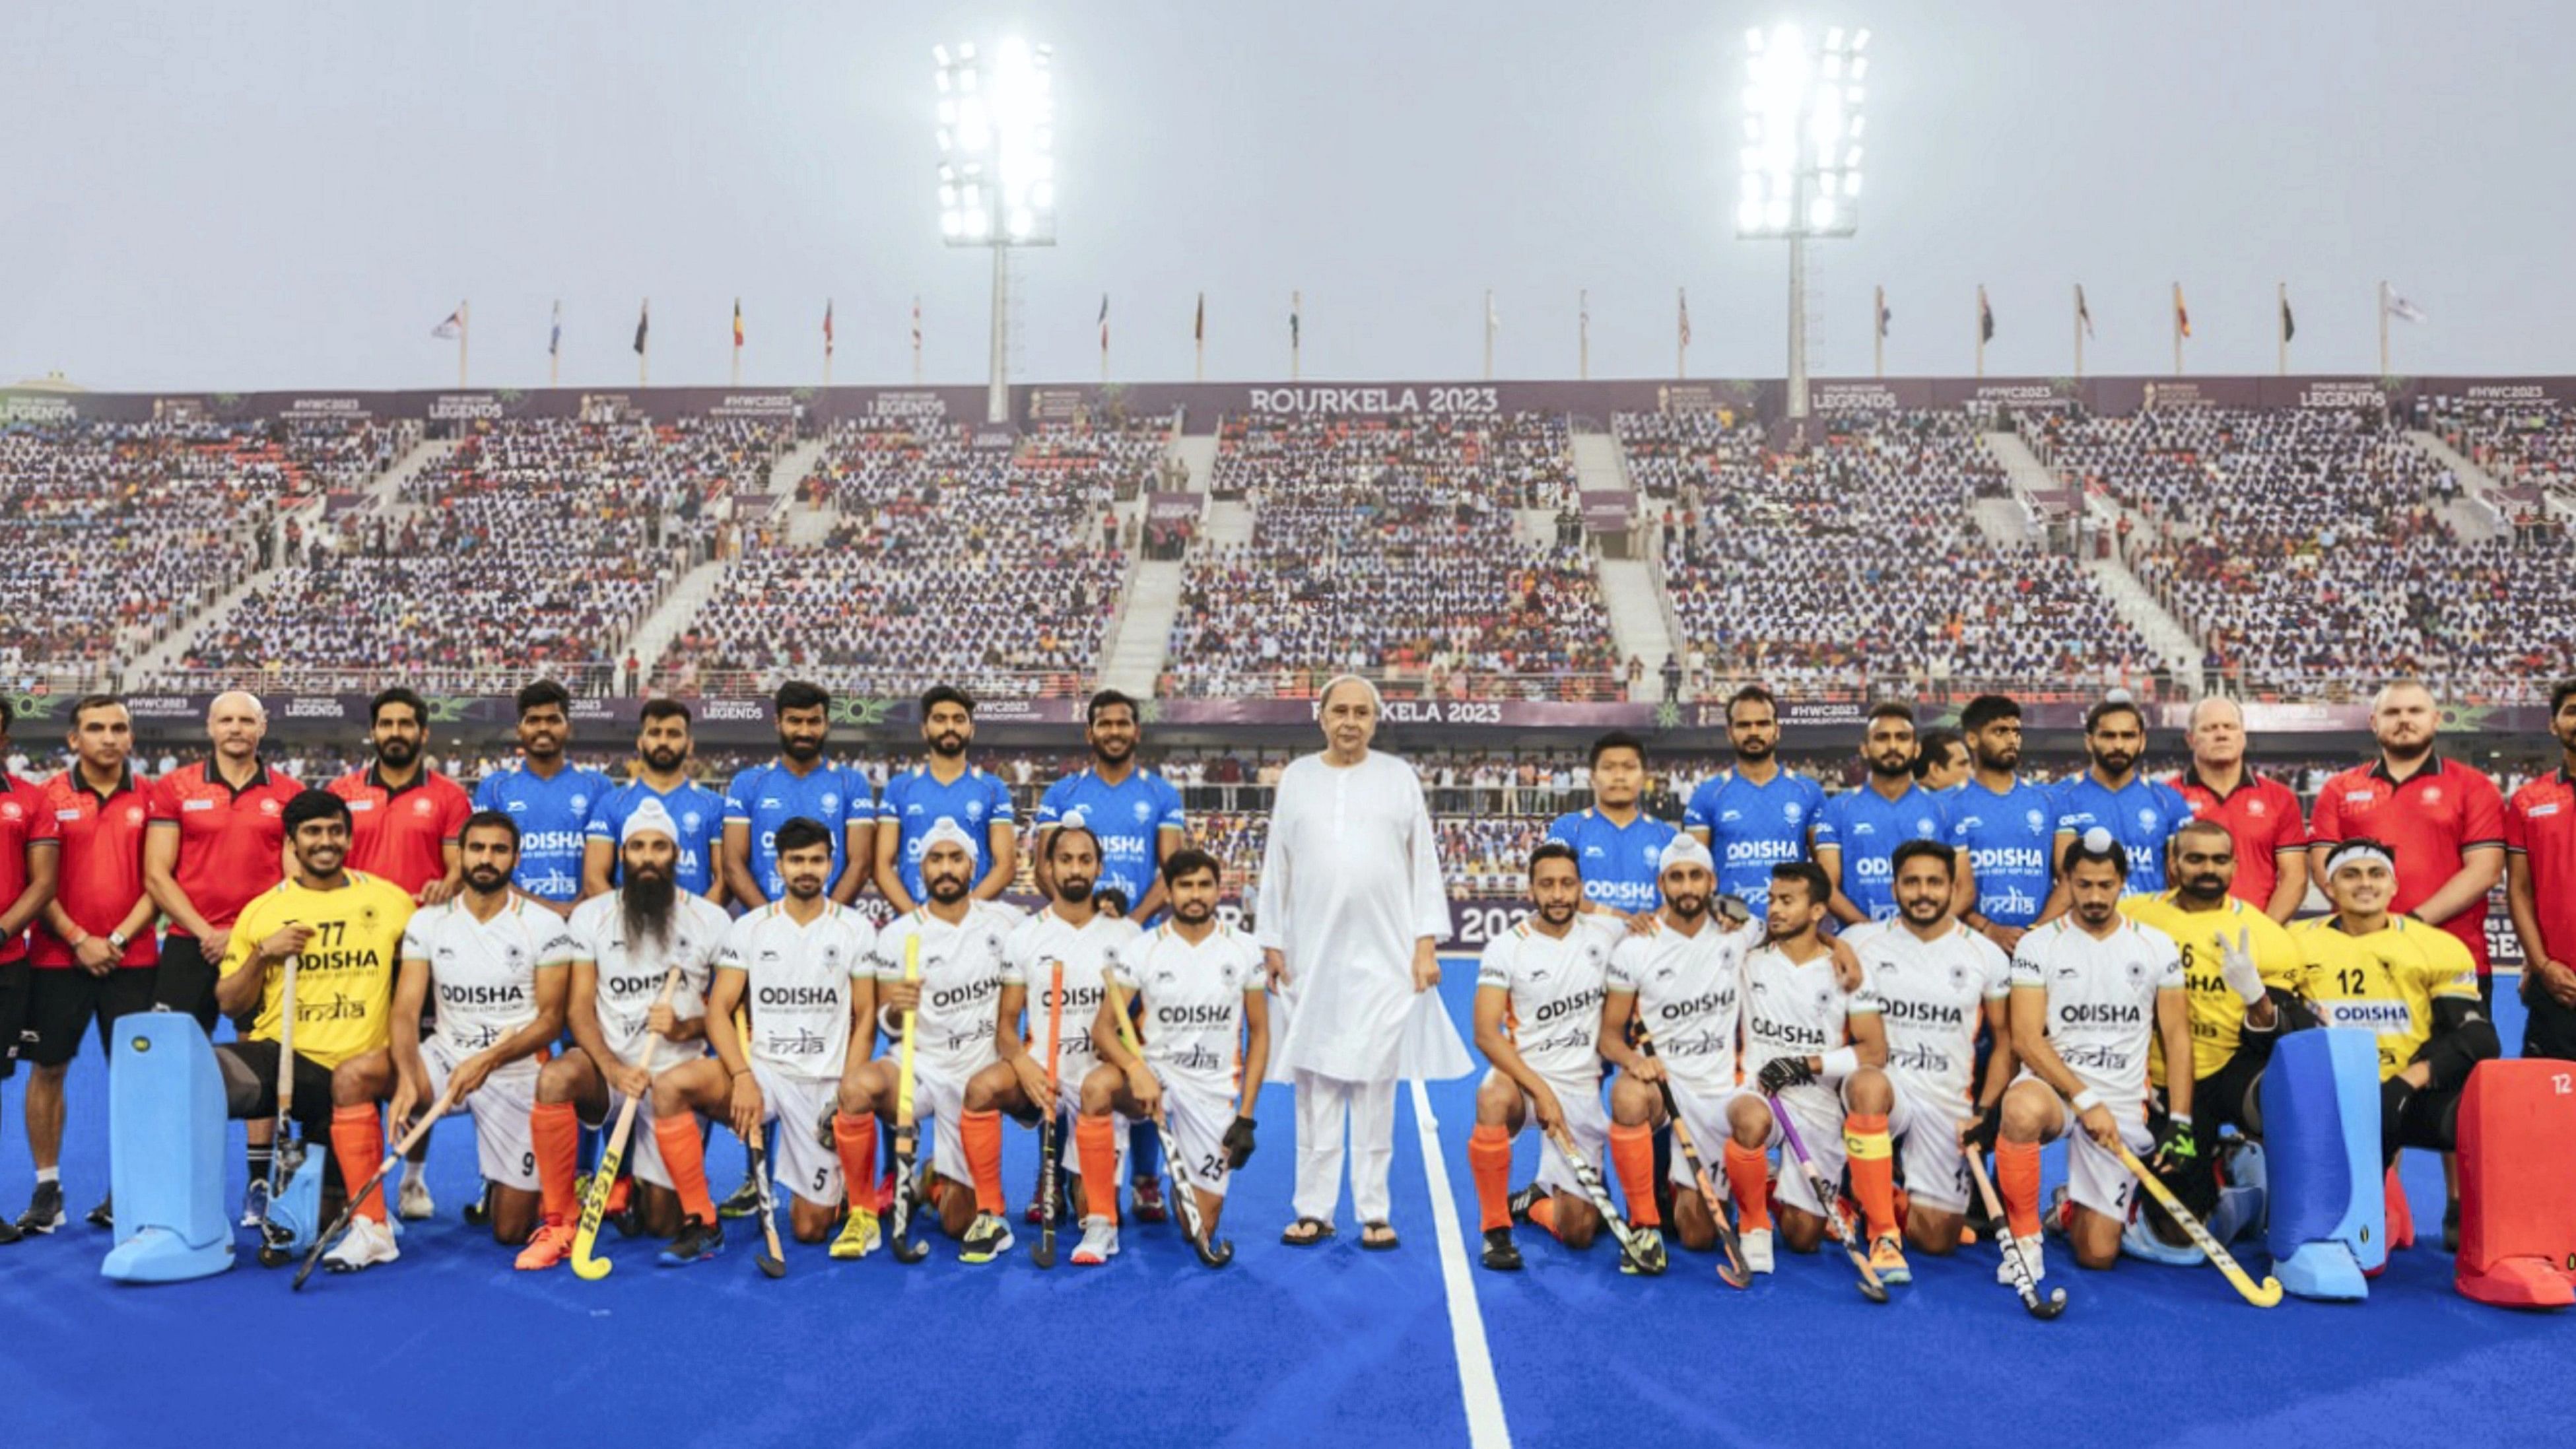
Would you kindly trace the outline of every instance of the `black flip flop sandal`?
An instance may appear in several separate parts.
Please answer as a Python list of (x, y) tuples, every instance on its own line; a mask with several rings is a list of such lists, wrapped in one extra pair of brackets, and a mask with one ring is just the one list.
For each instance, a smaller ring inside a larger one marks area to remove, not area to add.
[(1337, 1231), (1331, 1223), (1309, 1217), (1295, 1220), (1281, 1235), (1283, 1245), (1301, 1248), (1316, 1246), (1334, 1237)]
[[(1358, 1244), (1363, 1250), (1384, 1252), (1397, 1249), (1400, 1245), (1400, 1240), (1392, 1229), (1390, 1224), (1382, 1221), (1364, 1223)], [(1383, 1232), (1385, 1236), (1373, 1239), (1368, 1235), (1373, 1232)]]

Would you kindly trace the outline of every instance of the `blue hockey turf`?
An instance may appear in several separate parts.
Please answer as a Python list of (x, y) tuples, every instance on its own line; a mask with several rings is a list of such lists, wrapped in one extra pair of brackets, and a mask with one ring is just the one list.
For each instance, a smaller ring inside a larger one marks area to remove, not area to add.
[[(470, 1127), (442, 1127), (431, 1160), (441, 1217), (406, 1232), (401, 1262), (353, 1277), (317, 1277), (298, 1295), (244, 1249), (234, 1272), (189, 1285), (120, 1288), (96, 1274), (108, 1236), (77, 1221), (105, 1186), (104, 1074), (89, 1056), (75, 1072), (65, 1178), (72, 1225), (0, 1251), (0, 1416), (12, 1444), (710, 1445), (985, 1444), (1617, 1445), (1725, 1444), (2382, 1445), (2563, 1443), (2576, 1429), (2576, 1402), (2554, 1388), (2576, 1344), (2576, 1318), (2503, 1312), (2458, 1298), (2439, 1244), (2439, 1162), (2410, 1153), (2411, 1198), (2434, 1245), (2398, 1254), (2367, 1305), (2247, 1307), (2215, 1273), (2126, 1262), (2108, 1275), (2052, 1266), (2073, 1302), (2058, 1322), (2034, 1322), (1992, 1277), (1992, 1249), (1916, 1263), (1916, 1282), (1883, 1308), (1861, 1300), (1840, 1258), (1783, 1256), (1777, 1276), (1739, 1294), (1717, 1283), (1710, 1258), (1679, 1252), (1662, 1280), (1622, 1278), (1609, 1242), (1578, 1255), (1525, 1228), (1526, 1273), (1508, 1277), (1474, 1267), (1476, 1208), (1464, 1161), (1473, 1079), (1426, 1088), (1464, 1256), (1449, 1266), (1468, 1290), (1500, 1405), (1471, 1424), (1479, 1333), (1456, 1331), (1413, 1090), (1399, 1092), (1394, 1188), (1400, 1252), (1362, 1253), (1346, 1202), (1338, 1240), (1304, 1251), (1279, 1245), (1291, 1178), (1292, 1112), (1283, 1088), (1264, 1096), (1261, 1152), (1239, 1178), (1226, 1227), (1239, 1255), (1223, 1272), (1202, 1269), (1169, 1228), (1128, 1226), (1123, 1254), (1105, 1269), (1037, 1271), (1024, 1257), (967, 1269), (943, 1240), (925, 1264), (839, 1263), (792, 1243), (784, 1281), (758, 1275), (748, 1225), (735, 1225), (723, 1258), (689, 1270), (656, 1269), (648, 1242), (609, 1242), (617, 1272), (603, 1283), (512, 1271), (509, 1253), (457, 1219), (475, 1180)], [(0, 1197), (13, 1212), (29, 1182), (19, 1082), (0, 1105)], [(1012, 1132), (1004, 1180), (1018, 1194), (1034, 1179), (1034, 1140)], [(720, 1131), (709, 1162), (719, 1193), (740, 1173), (740, 1150)], [(1473, 969), (1457, 961), (1443, 993), (1463, 1025)], [(2518, 1038), (2520, 1010), (2503, 1005), (2505, 1039)]]

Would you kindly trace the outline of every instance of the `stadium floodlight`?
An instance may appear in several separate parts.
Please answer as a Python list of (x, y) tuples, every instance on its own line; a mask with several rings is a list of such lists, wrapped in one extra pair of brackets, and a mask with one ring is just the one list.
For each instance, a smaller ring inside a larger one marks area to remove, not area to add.
[(1058, 181), (1054, 155), (1055, 123), (1052, 48), (1009, 35), (982, 54), (973, 43), (934, 47), (941, 236), (949, 246), (991, 248), (994, 264), (991, 371), (988, 393), (988, 422), (1007, 421), (1008, 249), (1055, 244)]
[(1785, 22), (1746, 33), (1741, 168), (1735, 208), (1736, 233), (1740, 239), (1785, 240), (1790, 244), (1789, 415), (1796, 420), (1807, 416), (1805, 243), (1811, 239), (1852, 237), (1857, 231), (1861, 188), (1869, 30), (1830, 26), (1814, 42), (1798, 24)]

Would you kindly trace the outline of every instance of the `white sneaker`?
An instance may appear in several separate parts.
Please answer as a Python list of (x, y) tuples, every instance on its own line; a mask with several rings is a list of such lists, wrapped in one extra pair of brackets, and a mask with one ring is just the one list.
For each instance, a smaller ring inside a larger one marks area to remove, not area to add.
[(400, 1190), (397, 1207), (398, 1214), (403, 1220), (414, 1221), (428, 1220), (435, 1215), (435, 1205), (425, 1180), (425, 1172), (407, 1165)]
[(1070, 1259), (1075, 1265), (1094, 1266), (1103, 1264), (1119, 1252), (1119, 1225), (1103, 1216), (1092, 1216), (1083, 1220), (1083, 1237)]
[(329, 1270), (336, 1273), (349, 1273), (398, 1259), (399, 1251), (391, 1228), (371, 1218), (361, 1217), (354, 1220), (343, 1240), (327, 1253), (324, 1261)]
[(1771, 1274), (1775, 1271), (1773, 1230), (1766, 1228), (1741, 1232), (1739, 1240), (1746, 1270), (1755, 1274)]
[[(2026, 1237), (2016, 1237), (2012, 1241), (2018, 1245), (2021, 1258), (2028, 1268), (2031, 1281), (2035, 1285), (2045, 1278), (2045, 1264), (2042, 1249), (2045, 1235), (2033, 1235)], [(2016, 1283), (2008, 1250), (1997, 1266), (1996, 1282), (2010, 1287)]]

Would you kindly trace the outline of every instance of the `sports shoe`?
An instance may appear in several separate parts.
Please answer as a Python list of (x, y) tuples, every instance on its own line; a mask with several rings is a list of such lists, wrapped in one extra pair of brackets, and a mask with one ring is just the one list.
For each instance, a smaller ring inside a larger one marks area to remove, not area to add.
[(1771, 1274), (1775, 1271), (1773, 1230), (1769, 1228), (1745, 1230), (1740, 1233), (1739, 1242), (1746, 1271), (1753, 1274)]
[(18, 1242), (23, 1236), (13, 1224), (5, 1220), (0, 1220), (0, 1247)]
[(21, 1233), (48, 1234), (66, 1222), (62, 1192), (59, 1182), (40, 1181), (36, 1184), (27, 1209), (16, 1219), (15, 1226)]
[(1619, 1269), (1623, 1274), (1654, 1276), (1665, 1272), (1668, 1261), (1659, 1227), (1648, 1226), (1631, 1228), (1632, 1252), (1622, 1252)]
[(739, 1219), (755, 1215), (759, 1209), (759, 1185), (756, 1174), (747, 1167), (743, 1180), (730, 1195), (718, 1205), (718, 1216), (722, 1219)]
[(882, 1234), (877, 1213), (868, 1207), (854, 1206), (847, 1213), (842, 1228), (828, 1249), (830, 1258), (847, 1260), (864, 1258), (882, 1246)]
[(1138, 1179), (1132, 1186), (1131, 1214), (1140, 1223), (1155, 1224), (1167, 1221), (1168, 1215), (1159, 1178)]
[(2067, 1237), (2073, 1216), (2074, 1208), (2068, 1186), (2060, 1185), (2052, 1190), (2042, 1215), (2043, 1233), (2048, 1236)]
[(90, 1210), (86, 1216), (86, 1221), (90, 1226), (104, 1230), (113, 1230), (114, 1223), (111, 1193)]
[(270, 1198), (268, 1184), (264, 1177), (252, 1178), (246, 1189), (239, 1224), (242, 1228), (256, 1228), (264, 1224), (267, 1218)]
[(1501, 1272), (1520, 1271), (1524, 1265), (1524, 1260), (1514, 1241), (1511, 1228), (1492, 1228), (1484, 1232), (1483, 1266), (1489, 1270)]
[(1510, 1194), (1507, 1203), (1512, 1220), (1516, 1223), (1528, 1222), (1531, 1218), (1531, 1210), (1538, 1201), (1547, 1195), (1547, 1189), (1537, 1182), (1533, 1182)]
[(1901, 1238), (1898, 1234), (1889, 1233), (1878, 1236), (1871, 1241), (1868, 1262), (1871, 1270), (1883, 1284), (1905, 1284), (1911, 1281), (1910, 1268), (1903, 1254)]
[[(2045, 1278), (2045, 1267), (2042, 1249), (2045, 1234), (2010, 1238), (2009, 1242), (2017, 1244), (2022, 1261), (2027, 1265), (2031, 1281), (2036, 1284)], [(1995, 1280), (2000, 1284), (2011, 1286), (2015, 1281), (2008, 1254), (1998, 1265)]]
[(354, 1219), (343, 1239), (325, 1255), (324, 1265), (333, 1273), (349, 1273), (398, 1259), (399, 1249), (390, 1227), (369, 1217), (360, 1216)]
[(1083, 1219), (1083, 1238), (1071, 1255), (1071, 1262), (1081, 1266), (1095, 1266), (1103, 1264), (1119, 1252), (1119, 1224), (1105, 1217), (1094, 1216)]
[(692, 1215), (685, 1218), (680, 1232), (658, 1256), (658, 1261), (662, 1266), (683, 1267), (710, 1259), (721, 1254), (724, 1246), (724, 1237), (721, 1221), (706, 1223)]
[(397, 1202), (397, 1214), (406, 1221), (419, 1221), (431, 1218), (435, 1211), (435, 1203), (426, 1183), (424, 1170), (407, 1163)]
[(522, 1271), (539, 1271), (553, 1267), (569, 1256), (577, 1235), (574, 1225), (549, 1219), (542, 1224), (516, 1257), (513, 1267)]
[(966, 1264), (984, 1264), (1009, 1251), (1015, 1242), (1007, 1220), (1002, 1214), (979, 1211), (966, 1230), (961, 1243), (959, 1261)]

